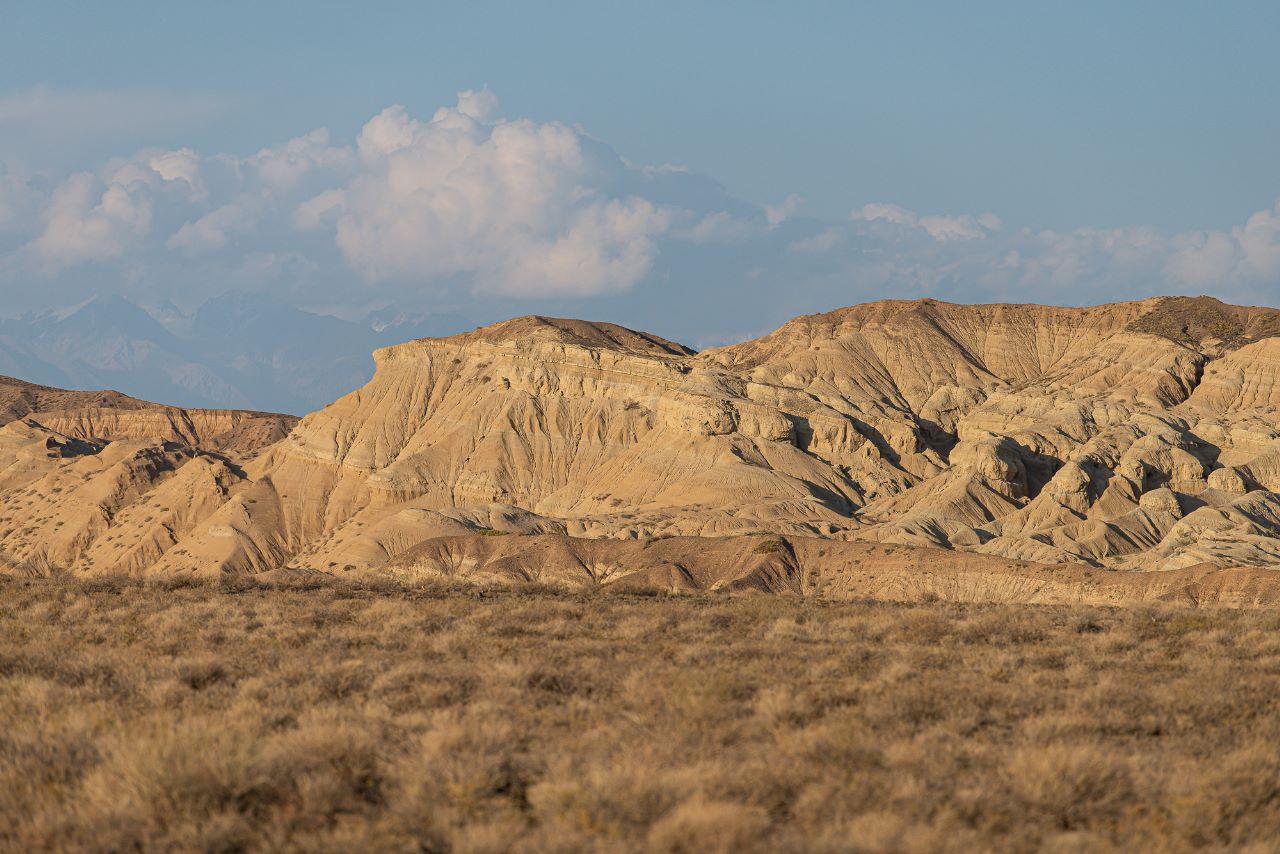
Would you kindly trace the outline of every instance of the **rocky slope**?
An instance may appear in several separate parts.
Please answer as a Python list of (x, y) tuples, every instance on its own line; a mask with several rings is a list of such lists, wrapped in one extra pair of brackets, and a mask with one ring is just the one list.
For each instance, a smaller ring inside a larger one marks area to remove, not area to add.
[(67, 392), (0, 376), (0, 569), (39, 574), (60, 569), (113, 572), (143, 572), (248, 482), (242, 466), (290, 431), (298, 420), (287, 416), (229, 410), (187, 410), (147, 403), (113, 392)]
[[(213, 496), (184, 507), (169, 548), (159, 548), (134, 520), (112, 517), (109, 535), (149, 556), (128, 566), (146, 572), (260, 572), (283, 568), (448, 573), (448, 564), (426, 558), (439, 538), (511, 533), (561, 538), (551, 574), (588, 582), (576, 540), (733, 537), (733, 544), (833, 540), (925, 547), (982, 556), (1005, 568), (1033, 563), (1141, 570), (1276, 564), (1280, 554), (1280, 310), (1229, 307), (1211, 299), (1162, 298), (1076, 310), (1025, 305), (960, 306), (929, 301), (873, 303), (797, 319), (762, 339), (696, 354), (677, 344), (612, 325), (529, 317), (448, 338), (422, 339), (376, 352), (377, 375), (367, 385), (308, 417), (245, 466), (234, 489), (217, 486), (222, 471), (205, 471), (196, 495)], [(102, 568), (105, 559), (77, 546), (58, 553), (73, 570)], [(726, 568), (704, 577), (686, 560), (673, 562), (705, 586), (731, 580)], [(77, 440), (92, 434), (67, 420), (50, 429)]]

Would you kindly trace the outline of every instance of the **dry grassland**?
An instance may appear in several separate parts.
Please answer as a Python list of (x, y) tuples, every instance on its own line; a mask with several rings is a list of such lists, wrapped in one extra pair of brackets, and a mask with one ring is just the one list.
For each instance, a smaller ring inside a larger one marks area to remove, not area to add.
[(1280, 824), (1280, 614), (1268, 611), (878, 603), (822, 604), (789, 597), (668, 597), (364, 586), (332, 581), (264, 587), (251, 583), (148, 584), (114, 579), (91, 581), (0, 580), (0, 847), (6, 850), (781, 851), (872, 851), (1277, 849)]

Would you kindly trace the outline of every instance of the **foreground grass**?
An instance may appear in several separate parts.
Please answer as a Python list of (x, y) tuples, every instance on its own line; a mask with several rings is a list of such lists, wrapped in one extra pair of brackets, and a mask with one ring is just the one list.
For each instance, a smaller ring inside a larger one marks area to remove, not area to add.
[(332, 582), (306, 588), (0, 580), (0, 849), (64, 849), (545, 851), (586, 849), (680, 851), (1065, 850), (1231, 848), (1274, 850), (1280, 825), (1280, 614), (1259, 612), (957, 605), (819, 604), (786, 598), (663, 598), (362, 587)]

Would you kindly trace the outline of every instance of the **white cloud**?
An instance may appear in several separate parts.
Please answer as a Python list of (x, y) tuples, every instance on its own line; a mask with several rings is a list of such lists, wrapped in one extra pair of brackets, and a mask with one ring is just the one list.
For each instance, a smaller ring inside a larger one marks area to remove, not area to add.
[(91, 173), (79, 173), (70, 177), (54, 191), (45, 209), (43, 232), (29, 245), (50, 271), (84, 262), (119, 257), (149, 232), (152, 221), (153, 206), (145, 175), (125, 166), (104, 182)]
[(256, 218), (252, 212), (237, 204), (230, 204), (219, 208), (194, 221), (185, 224), (167, 240), (167, 246), (171, 248), (182, 249), (195, 253), (212, 251), (224, 248), (232, 234), (249, 232), (256, 223)]
[(267, 183), (281, 189), (291, 188), (305, 176), (321, 169), (341, 169), (350, 165), (352, 161), (352, 154), (348, 149), (330, 146), (329, 132), (325, 129), (317, 129), (301, 137), (296, 138), (280, 146), (265, 148), (247, 160), (245, 165)]
[(666, 230), (671, 216), (641, 198), (592, 204), (576, 213), (569, 228), (546, 243), (526, 246), (505, 255), (498, 266), (479, 268), (478, 288), (481, 292), (509, 296), (539, 297), (546, 296), (587, 296), (629, 289), (646, 274), (657, 251), (655, 236)]
[[(1229, 231), (1169, 235), (1147, 226), (1119, 229), (1082, 228), (1071, 231), (1005, 230), (1003, 223), (991, 214), (922, 216), (898, 205), (875, 202), (852, 212), (842, 245), (854, 235), (861, 258), (850, 257), (850, 276), (864, 282), (899, 283), (919, 293), (948, 294), (959, 300), (1008, 299), (1076, 303), (1135, 299), (1161, 293), (1210, 292), (1228, 299), (1262, 294), (1273, 303), (1280, 292), (1280, 207), (1257, 212)], [(836, 242), (832, 234), (815, 232), (802, 247)]]
[(1233, 229), (1232, 235), (1239, 246), (1241, 257), (1241, 274), (1258, 281), (1280, 279), (1280, 201), (1272, 209), (1257, 212), (1250, 217), (1243, 227)]
[(33, 208), (37, 203), (36, 194), (28, 184), (28, 176), (7, 168), (0, 162), (0, 233), (18, 230), (29, 216)]
[[(1171, 290), (1254, 295), (1273, 301), (1280, 290), (1280, 205), (1254, 213), (1229, 230), (1168, 234), (1151, 228), (1051, 230), (1009, 229), (992, 214), (919, 213), (891, 203), (866, 204), (841, 221), (794, 220), (800, 196), (761, 209), (734, 198), (714, 181), (679, 167), (629, 164), (603, 143), (561, 123), (502, 119), (493, 92), (461, 92), (456, 103), (420, 120), (396, 104), (371, 117), (354, 140), (334, 141), (323, 128), (245, 156), (150, 149), (86, 172), (32, 174), (0, 163), (0, 283), (77, 277), (85, 291), (111, 279), (167, 296), (177, 281), (190, 288), (286, 287), (329, 305), (429, 295), (459, 304), (475, 299), (601, 297), (637, 288), (699, 288), (709, 304), (730, 305), (728, 323), (747, 328), (754, 296), (806, 310), (880, 296), (930, 294), (964, 300), (1008, 299), (1075, 303), (1140, 297)], [(662, 256), (662, 275), (652, 274)]]
[(800, 207), (803, 203), (803, 198), (797, 194), (790, 194), (781, 204), (774, 206), (769, 206), (765, 208), (766, 219), (770, 227), (775, 227), (791, 217)]
[(419, 123), (410, 118), (405, 108), (397, 104), (386, 108), (364, 125), (357, 138), (357, 147), (362, 156), (371, 160), (388, 155), (411, 145)]
[(718, 211), (699, 218), (692, 226), (681, 230), (677, 235), (698, 244), (719, 243), (734, 243), (744, 240), (762, 231), (758, 223), (736, 217), (725, 211)]
[(1280, 200), (1275, 207), (1254, 213), (1242, 225), (1233, 227), (1229, 232), (1199, 232), (1175, 237), (1171, 242), (1172, 249), (1165, 266), (1166, 272), (1178, 281), (1193, 285), (1210, 285), (1228, 282), (1251, 284), (1280, 284)]
[(793, 241), (788, 247), (793, 251), (804, 253), (821, 253), (828, 252), (843, 243), (845, 237), (839, 228), (827, 228), (812, 236)]
[(959, 217), (937, 216), (927, 216), (919, 219), (919, 224), (930, 236), (939, 241), (956, 240), (970, 240), (985, 237), (985, 231), (975, 218), (964, 216)]
[(600, 162), (586, 147), (579, 132), (557, 123), (538, 124), (526, 120), (489, 122), (496, 100), (488, 91), (462, 93), (457, 108), (441, 108), (427, 124), (412, 119), (402, 107), (389, 107), (364, 126), (356, 142), (366, 167), (339, 195), (310, 200), (295, 213), (298, 224), (315, 224), (319, 212), (336, 212), (336, 241), (350, 266), (370, 281), (471, 275), (479, 292), (523, 296), (580, 296), (612, 292), (633, 286), (647, 271), (656, 251), (655, 238), (668, 230), (672, 216), (641, 197), (609, 198), (597, 182), (611, 170), (626, 169), (621, 163)]
[(294, 212), (292, 219), (293, 227), (300, 230), (318, 229), (327, 226), (332, 227), (336, 226), (337, 218), (341, 212), (345, 198), (344, 190), (333, 189), (324, 191), (298, 205)]
[(869, 203), (851, 213), (850, 218), (855, 220), (872, 221), (882, 220), (888, 222), (901, 225), (914, 225), (918, 221), (915, 213), (895, 204), (879, 203)]
[(457, 111), (481, 122), (491, 122), (496, 118), (498, 107), (498, 98), (486, 86), (479, 91), (467, 90), (458, 93)]
[(184, 148), (179, 150), (158, 154), (148, 159), (148, 166), (167, 182), (181, 181), (186, 183), (193, 198), (199, 200), (207, 199), (207, 192), (200, 175), (200, 156), (190, 149)]
[(850, 218), (855, 221), (890, 223), (894, 225), (916, 227), (924, 230), (929, 236), (938, 241), (961, 240), (970, 240), (984, 237), (1002, 227), (1001, 221), (993, 214), (949, 216), (936, 215), (928, 216), (919, 216), (914, 212), (894, 204), (882, 203), (870, 203), (851, 213)]

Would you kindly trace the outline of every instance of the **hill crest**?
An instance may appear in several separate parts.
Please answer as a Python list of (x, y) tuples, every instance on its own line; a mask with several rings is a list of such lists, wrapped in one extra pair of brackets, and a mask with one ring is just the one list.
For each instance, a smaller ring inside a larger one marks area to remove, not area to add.
[(1280, 311), (1177, 297), (1083, 308), (1005, 304), (966, 306), (929, 300), (876, 302), (794, 319), (763, 338), (698, 353), (667, 340), (612, 324), (529, 316), (445, 338), (420, 339), (378, 351), (374, 380), (304, 420), (244, 467), (245, 479), (172, 546), (135, 572), (256, 572), (283, 568), (376, 570), (432, 538), (498, 531), (596, 538), (763, 535), (869, 541), (964, 551), (1008, 560), (1135, 569), (1280, 563), (1280, 429)]

